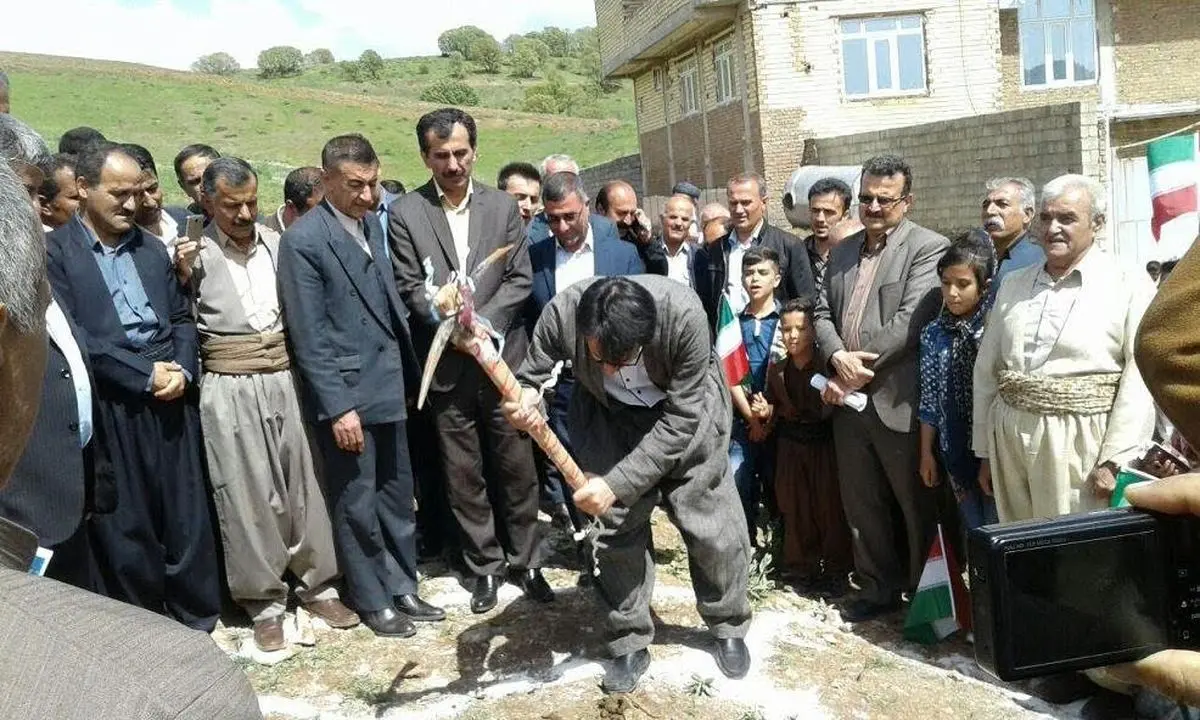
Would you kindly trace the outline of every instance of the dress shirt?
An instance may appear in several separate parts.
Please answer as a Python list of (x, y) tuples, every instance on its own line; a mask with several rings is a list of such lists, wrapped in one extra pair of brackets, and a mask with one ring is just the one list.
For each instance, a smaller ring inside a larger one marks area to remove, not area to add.
[(179, 235), (179, 225), (168, 213), (162, 212), (158, 223), (152, 226), (139, 226), (145, 232), (158, 238), (170, 249), (174, 241)]
[(1091, 250), (1090, 249), (1079, 265), (1062, 278), (1056, 281), (1042, 268), (1035, 277), (1029, 313), (1025, 320), (1024, 335), (1024, 360), (1027, 372), (1035, 371), (1044, 365), (1058, 340), (1081, 292)]
[(868, 249), (869, 239), (865, 240), (861, 251), (856, 280), (842, 316), (842, 338), (846, 351), (857, 351), (863, 349), (860, 337), (862, 322), (870, 292), (876, 276), (882, 254), (887, 244), (887, 233), (882, 242), (873, 250)]
[(593, 235), (591, 227), (589, 223), (585, 239), (578, 249), (573, 252), (566, 251), (556, 237), (555, 242), (556, 263), (555, 268), (555, 292), (561, 292), (574, 283), (595, 276), (595, 257)]
[(815, 295), (819, 295), (823, 288), (826, 271), (828, 264), (828, 253), (823, 258), (817, 248), (815, 237), (809, 236), (805, 241), (807, 253), (812, 269)]
[(232, 280), (234, 289), (250, 326), (260, 333), (282, 332), (281, 310), (278, 297), (275, 262), (268, 247), (256, 233), (255, 239), (248, 252), (243, 252), (237, 244), (218, 228), (218, 243), (227, 262), (227, 268)]
[(286, 229), (286, 225), (284, 221), (284, 212), (287, 204), (285, 204), (278, 207), (275, 214), (275, 218), (279, 228), (279, 232), (282, 233)]
[(77, 402), (79, 437), (81, 447), (85, 447), (92, 437), (92, 394), (89, 375), (77, 342), (72, 332), (68, 321), (63, 311), (56, 301), (52, 298), (46, 312), (47, 331), (50, 337), (65, 357), (68, 363), (70, 378), (73, 382)]
[(690, 252), (687, 241), (681, 243), (676, 252), (672, 254), (668, 245), (665, 252), (668, 265), (668, 278), (679, 282), (689, 287), (693, 287), (690, 266)]
[(666, 393), (652, 381), (646, 370), (643, 358), (639, 357), (636, 364), (622, 367), (612, 375), (605, 375), (603, 383), (606, 392), (610, 398), (627, 405), (635, 407), (653, 407), (666, 398)]
[(748, 296), (744, 289), (742, 281), (742, 259), (746, 251), (753, 245), (763, 229), (765, 220), (761, 220), (748, 238), (744, 242), (740, 238), (736, 230), (731, 231), (726, 240), (728, 252), (726, 274), (726, 292), (732, 311), (736, 314), (741, 312), (749, 301)]
[(1003, 278), (1012, 272), (1023, 267), (1045, 262), (1045, 254), (1043, 249), (1029, 233), (1024, 233), (1001, 254), (997, 258), (998, 265), (989, 290), (990, 294), (995, 295)]
[(125, 234), (116, 248), (110, 248), (99, 241), (89, 228), (84, 225), (92, 241), (92, 251), (126, 335), (135, 348), (145, 348), (158, 330), (159, 319), (154, 311), (146, 294), (131, 252), (131, 243), (142, 241), (135, 230)]
[(364, 226), (362, 220), (356, 220), (343, 213), (331, 204), (329, 204), (335, 216), (344, 229), (351, 235), (361, 249), (370, 257), (372, 256), (369, 244), (366, 238)]
[(454, 244), (458, 262), (458, 269), (460, 273), (470, 272), (466, 265), (466, 261), (470, 251), (469, 245), (470, 205), (473, 194), (473, 180), (470, 180), (464, 197), (460, 204), (456, 206), (451, 203), (436, 180), (434, 185), (449, 225)]

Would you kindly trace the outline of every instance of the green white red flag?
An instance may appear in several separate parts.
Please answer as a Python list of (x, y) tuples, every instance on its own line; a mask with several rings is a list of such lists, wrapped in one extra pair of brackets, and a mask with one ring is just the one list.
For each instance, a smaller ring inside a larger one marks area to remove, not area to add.
[(904, 637), (910, 640), (932, 645), (959, 630), (969, 631), (971, 627), (969, 598), (958, 566), (945, 544), (940, 522), (937, 531), (904, 624)]
[(722, 293), (719, 304), (716, 341), (715, 345), (728, 386), (732, 387), (746, 383), (750, 371), (749, 358), (743, 342), (741, 327), (737, 315), (733, 312), (727, 297)]
[(1181, 243), (1183, 248), (1188, 247), (1200, 228), (1200, 151), (1198, 147), (1198, 133), (1165, 138), (1148, 144), (1147, 157), (1153, 212), (1151, 227), (1155, 240), (1159, 242)]

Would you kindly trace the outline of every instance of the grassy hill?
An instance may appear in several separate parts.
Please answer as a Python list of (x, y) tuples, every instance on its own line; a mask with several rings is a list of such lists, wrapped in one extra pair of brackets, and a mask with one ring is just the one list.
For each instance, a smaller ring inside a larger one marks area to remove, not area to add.
[[(260, 203), (265, 211), (281, 202), (283, 177), (295, 166), (319, 163), (320, 148), (329, 137), (346, 132), (361, 132), (371, 140), (382, 160), (384, 176), (401, 180), (409, 188), (422, 183), (429, 177), (418, 152), (414, 129), (420, 115), (437, 106), (416, 100), (426, 85), (450, 73), (450, 60), (435, 57), (389, 60), (379, 81), (356, 83), (343, 79), (335, 66), (318, 66), (297, 77), (265, 81), (247, 72), (228, 79), (125, 63), (0, 52), (0, 67), (9, 73), (12, 86), (12, 112), (42, 133), (53, 148), (62, 132), (78, 125), (94, 126), (112, 140), (143, 144), (154, 154), (170, 203), (180, 203), (184, 195), (174, 183), (171, 162), (179, 148), (191, 142), (207, 142), (223, 153), (246, 158), (260, 173)], [(554, 152), (570, 152), (584, 167), (637, 151), (637, 140), (632, 95), (628, 88), (596, 97), (583, 109), (594, 118), (531, 114), (518, 111), (525, 88), (542, 79), (520, 80), (504, 75), (468, 74), (464, 81), (478, 90), (483, 107), (468, 108), (479, 124), (479, 158), (476, 175), (491, 183), (501, 165), (513, 160), (537, 161)], [(572, 84), (584, 83), (569, 65), (562, 75)]]

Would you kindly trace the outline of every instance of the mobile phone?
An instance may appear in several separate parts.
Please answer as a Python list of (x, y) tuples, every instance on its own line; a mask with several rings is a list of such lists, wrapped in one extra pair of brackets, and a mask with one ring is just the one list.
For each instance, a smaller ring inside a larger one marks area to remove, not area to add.
[(205, 224), (204, 216), (197, 214), (189, 214), (186, 219), (186, 226), (185, 235), (189, 240), (198, 242), (202, 235)]
[(1156, 441), (1148, 448), (1139, 461), (1138, 469), (1160, 478), (1184, 473), (1190, 470), (1191, 466), (1187, 459), (1172, 448)]
[(969, 534), (968, 547), (976, 659), (981, 668), (1006, 681), (1134, 661), (1166, 648), (1200, 649), (1200, 517), (1168, 516), (1124, 507), (1046, 520), (980, 527)]

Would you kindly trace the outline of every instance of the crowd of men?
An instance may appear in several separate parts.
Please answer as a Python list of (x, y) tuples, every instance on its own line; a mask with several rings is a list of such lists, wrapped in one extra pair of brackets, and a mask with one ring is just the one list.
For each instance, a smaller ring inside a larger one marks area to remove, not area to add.
[[(713, 349), (726, 310), (750, 326), (796, 311), (810, 322), (815, 365), (829, 377), (820, 396), (837, 460), (836, 492), (851, 540), (855, 593), (841, 604), (843, 618), (856, 623), (896, 610), (915, 587), (938, 520), (938, 482), (923, 482), (921, 330), (947, 312), (945, 257), (954, 242), (908, 218), (916, 192), (912, 169), (890, 154), (865, 160), (857, 192), (834, 178), (814, 183), (807, 197), (812, 233), (804, 240), (766, 220), (767, 184), (753, 172), (729, 179), (725, 203), (702, 205), (697, 187), (680, 182), (654, 222), (627, 181), (609, 181), (590, 195), (569, 155), (505, 165), (494, 188), (473, 177), (479, 139), (470, 115), (450, 107), (422, 116), (414, 134), (430, 180), (412, 191), (384, 178), (370, 140), (354, 133), (329, 139), (316, 166), (290, 172), (280, 208), (260, 214), (258, 175), (249, 163), (200, 143), (183, 146), (172, 166), (189, 206), (165, 207), (158, 166), (147, 149), (80, 127), (63, 134), (54, 156), (31, 128), (0, 114), (0, 152), (22, 182), (44, 225), (51, 295), (45, 317), (50, 343), (32, 437), (0, 498), (0, 520), (27, 528), (50, 554), (45, 575), (210, 632), (216, 626), (224, 592), (249, 616), (260, 651), (282, 650), (289, 597), (336, 629), (364, 623), (379, 636), (406, 637), (446, 614), (419, 596), (418, 559), (438, 550), (454, 557), (478, 614), (491, 611), (506, 580), (538, 603), (556, 598), (543, 574), (541, 508), (561, 529), (582, 530), (596, 517), (594, 582), (607, 612), (606, 640), (615, 660), (604, 687), (629, 691), (649, 663), (650, 512), (665, 504), (688, 544), (699, 610), (717, 639), (717, 665), (732, 678), (747, 673), (747, 572), (759, 504), (777, 514), (770, 440), (748, 403), (732, 402)], [(1039, 205), (1029, 180), (1003, 177), (987, 184), (980, 212), (989, 257), (977, 289), (988, 298), (969, 341), (971, 364), (954, 367), (958, 413), (947, 426), (969, 440), (977, 483), (1005, 522), (1100, 507), (1113, 487), (1115, 470), (1153, 439), (1155, 407), (1132, 357), (1136, 330), (1154, 289), (1093, 245), (1105, 218), (1104, 193), (1088, 178), (1067, 174), (1046, 185)], [(437, 289), (466, 277), (475, 310), (474, 338), (458, 335), (435, 367), (427, 367), (435, 333), (450, 311)], [(590, 475), (586, 487), (573, 489), (527, 436), (540, 415)], [(520, 403), (506, 402), (466, 349), (470, 342), (492, 343), (526, 388)], [(777, 275), (766, 306), (747, 268), (766, 262)], [(413, 401), (423, 373), (431, 373), (428, 403), (419, 411)]]

